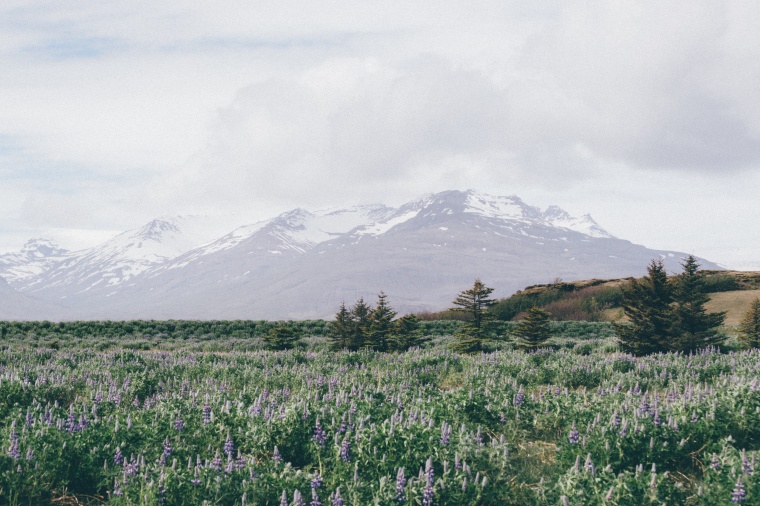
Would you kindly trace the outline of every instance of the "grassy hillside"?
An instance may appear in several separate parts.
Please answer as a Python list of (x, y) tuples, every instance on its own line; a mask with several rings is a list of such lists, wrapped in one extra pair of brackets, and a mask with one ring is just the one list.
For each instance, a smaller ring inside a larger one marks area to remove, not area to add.
[[(621, 307), (621, 287), (631, 279), (596, 279), (529, 286), (508, 298), (500, 300), (493, 308), (493, 312), (496, 317), (503, 320), (520, 319), (524, 311), (536, 304), (551, 313), (554, 319), (562, 320), (613, 321), (620, 320), (624, 316)], [(755, 298), (760, 297), (760, 272), (730, 271), (702, 271), (710, 298), (707, 308), (710, 312), (727, 311), (726, 325), (736, 325), (748, 310), (751, 303)]]

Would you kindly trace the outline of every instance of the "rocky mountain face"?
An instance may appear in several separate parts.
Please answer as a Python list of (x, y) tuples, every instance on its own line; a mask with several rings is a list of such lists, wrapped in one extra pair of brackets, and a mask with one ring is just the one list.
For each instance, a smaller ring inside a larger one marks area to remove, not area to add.
[[(530, 284), (564, 280), (643, 275), (652, 258), (663, 258), (669, 272), (679, 272), (683, 253), (652, 250), (612, 236), (587, 215), (577, 219), (554, 205), (545, 210), (526, 204), (516, 196), (492, 196), (470, 191), (449, 191), (414, 200), (396, 209), (384, 206), (362, 206), (330, 212), (313, 212), (297, 209), (260, 223), (243, 226), (223, 235), (200, 218), (156, 219), (138, 230), (126, 232), (94, 248), (77, 252), (66, 252), (47, 242), (31, 242), (19, 253), (0, 255), (0, 275), (8, 281), (0, 296), (21, 298), (26, 319), (278, 319), (331, 318), (343, 301), (350, 305), (360, 297), (372, 302), (383, 289), (396, 310), (403, 312), (446, 309), (459, 291), (470, 287), (476, 276), (495, 289), (494, 296), (506, 296)], [(0, 318), (19, 318), (1, 307)], [(721, 268), (715, 264), (701, 260), (703, 269)]]

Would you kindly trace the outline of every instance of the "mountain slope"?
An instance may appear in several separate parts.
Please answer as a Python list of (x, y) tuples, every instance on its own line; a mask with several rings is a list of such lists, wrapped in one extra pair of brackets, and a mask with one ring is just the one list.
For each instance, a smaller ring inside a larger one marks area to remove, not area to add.
[[(210, 242), (187, 249), (191, 241), (182, 242), (179, 224), (158, 220), (135, 232), (126, 233), (97, 248), (64, 261), (21, 289), (38, 297), (66, 303), (71, 318), (283, 319), (332, 317), (341, 302), (352, 303), (360, 296), (372, 301), (380, 290), (385, 291), (396, 309), (402, 312), (445, 308), (459, 291), (470, 286), (477, 276), (496, 289), (495, 296), (505, 296), (525, 286), (560, 278), (568, 280), (596, 277), (621, 277), (644, 274), (651, 258), (662, 257), (668, 270), (677, 272), (682, 253), (651, 250), (611, 236), (588, 216), (576, 219), (554, 205), (545, 211), (527, 204), (515, 196), (492, 196), (471, 191), (450, 191), (426, 196), (394, 209), (383, 206), (366, 206), (331, 212), (311, 212), (299, 208), (266, 221), (239, 228)], [(703, 268), (719, 268), (703, 260)]]

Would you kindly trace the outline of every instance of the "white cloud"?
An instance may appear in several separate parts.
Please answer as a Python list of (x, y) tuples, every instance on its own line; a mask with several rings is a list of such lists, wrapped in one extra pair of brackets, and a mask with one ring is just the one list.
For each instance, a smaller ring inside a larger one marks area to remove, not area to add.
[[(265, 216), (298, 205), (307, 207), (371, 201), (396, 203), (429, 191), (474, 187), (494, 193), (517, 193), (530, 202), (573, 207), (576, 212), (590, 211), (616, 234), (648, 245), (701, 251), (726, 243), (727, 258), (742, 245), (732, 242), (760, 212), (752, 205), (760, 160), (760, 105), (755, 96), (760, 73), (760, 6), (743, 2), (619, 2), (605, 5), (574, 1), (551, 5), (481, 0), (470, 2), (241, 2), (124, 2), (11, 0), (0, 6), (0, 191), (9, 196), (1, 205), (5, 229), (52, 227), (86, 230), (125, 228), (160, 213), (244, 211)], [(649, 229), (645, 220), (624, 218), (641, 212), (643, 194), (656, 214), (678, 217), (705, 209), (695, 196), (720, 208), (674, 234)], [(680, 181), (686, 192), (667, 190)], [(760, 250), (760, 239), (745, 238)]]

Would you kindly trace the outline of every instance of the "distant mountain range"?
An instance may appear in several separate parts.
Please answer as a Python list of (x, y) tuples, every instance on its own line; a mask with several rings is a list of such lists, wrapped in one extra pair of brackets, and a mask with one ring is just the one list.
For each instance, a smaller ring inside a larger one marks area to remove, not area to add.
[[(30, 240), (21, 251), (0, 256), (0, 299), (0, 319), (286, 319), (331, 318), (343, 301), (350, 305), (362, 296), (371, 303), (382, 289), (398, 312), (444, 309), (478, 277), (495, 289), (494, 296), (506, 296), (528, 285), (562, 280), (640, 276), (653, 258), (662, 258), (669, 272), (678, 272), (685, 253), (654, 250), (611, 236), (588, 215), (576, 219), (555, 205), (543, 210), (525, 203), (516, 196), (493, 196), (473, 191), (448, 191), (419, 198), (398, 208), (376, 205), (318, 212), (295, 209), (268, 220), (220, 233), (216, 220), (204, 217), (178, 217), (154, 220), (142, 227), (121, 234), (93, 248), (69, 252), (44, 239)], [(717, 264), (701, 259), (703, 269), (721, 269)]]

